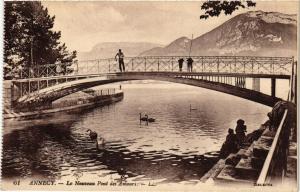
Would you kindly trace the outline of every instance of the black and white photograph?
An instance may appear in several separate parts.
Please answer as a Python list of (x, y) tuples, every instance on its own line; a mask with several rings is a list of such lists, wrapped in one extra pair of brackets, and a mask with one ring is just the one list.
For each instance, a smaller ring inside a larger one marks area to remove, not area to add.
[(62, 191), (278, 191), (296, 192), (298, 188), (297, 171), (298, 158), (297, 149), (298, 124), (297, 119), (297, 93), (299, 4), (299, 0), (257, 1), (160, 1), (3, 1), (3, 27), (2, 104), (1, 190)]

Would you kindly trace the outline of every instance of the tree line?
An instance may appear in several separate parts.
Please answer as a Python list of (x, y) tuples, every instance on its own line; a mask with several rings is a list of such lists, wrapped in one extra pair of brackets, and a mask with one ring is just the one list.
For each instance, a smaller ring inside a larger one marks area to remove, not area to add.
[(53, 31), (55, 16), (50, 16), (47, 8), (42, 5), (40, 1), (5, 1), (4, 6), (4, 46), (4, 78), (6, 79), (15, 77), (21, 69), (29, 69), (34, 66), (57, 63), (66, 63), (73, 62), (76, 58), (77, 51), (69, 51), (66, 45), (60, 41), (61, 35), (61, 31)]

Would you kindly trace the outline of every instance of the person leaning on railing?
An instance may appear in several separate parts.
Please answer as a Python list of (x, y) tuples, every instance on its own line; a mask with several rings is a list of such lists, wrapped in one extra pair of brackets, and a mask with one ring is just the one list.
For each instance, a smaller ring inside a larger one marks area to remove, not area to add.
[(182, 68), (184, 60), (185, 59), (181, 58), (178, 60), (179, 70), (181, 73), (182, 69)]
[(286, 108), (287, 103), (283, 101), (280, 101), (276, 103), (272, 109), (272, 111), (267, 114), (269, 119), (269, 129), (272, 130), (276, 130), (278, 127), (281, 121), (284, 111)]
[(193, 60), (190, 56), (187, 60), (187, 64), (188, 72), (192, 72), (193, 70)]
[(274, 106), (272, 109), (272, 111), (268, 113), (269, 121), (269, 129), (272, 130), (276, 131), (281, 121), (285, 110), (288, 109), (288, 122), (290, 125), (288, 126), (295, 126), (296, 122), (296, 105), (293, 103), (285, 101), (278, 101)]

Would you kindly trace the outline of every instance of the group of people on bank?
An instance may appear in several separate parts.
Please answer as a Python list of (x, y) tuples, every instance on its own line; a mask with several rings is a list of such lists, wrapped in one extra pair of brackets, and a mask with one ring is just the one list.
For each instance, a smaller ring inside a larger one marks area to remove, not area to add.
[[(120, 72), (125, 72), (124, 58), (125, 56), (121, 49), (120, 48), (118, 52), (115, 56), (115, 60), (118, 61), (119, 65), (119, 68)], [(187, 70), (188, 72), (192, 72), (193, 70), (193, 62), (194, 62), (192, 58), (190, 57), (189, 56), (186, 60), (187, 66)], [(180, 58), (178, 61), (179, 71), (181, 72), (183, 67), (184, 59), (185, 58)]]
[(245, 124), (245, 121), (241, 119), (239, 119), (238, 121), (237, 119), (237, 124), (235, 129), (235, 133), (234, 134), (234, 130), (231, 128), (228, 129), (228, 134), (224, 143), (222, 146), (220, 153), (220, 158), (225, 158), (231, 153), (235, 153), (243, 146), (246, 141), (246, 136), (247, 128)]

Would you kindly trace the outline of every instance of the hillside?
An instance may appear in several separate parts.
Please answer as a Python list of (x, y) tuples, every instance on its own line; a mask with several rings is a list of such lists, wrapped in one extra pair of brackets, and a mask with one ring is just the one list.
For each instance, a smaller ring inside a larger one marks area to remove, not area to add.
[[(274, 12), (253, 11), (241, 14), (234, 17), (211, 31), (204, 34), (194, 39), (192, 45), (192, 50), (191, 55), (243, 55), (266, 56), (296, 56), (297, 40), (297, 24), (296, 15), (291, 15)], [(177, 39), (165, 47), (151, 49), (140, 54), (142, 55), (187, 55), (189, 50), (190, 38), (182, 37)]]

